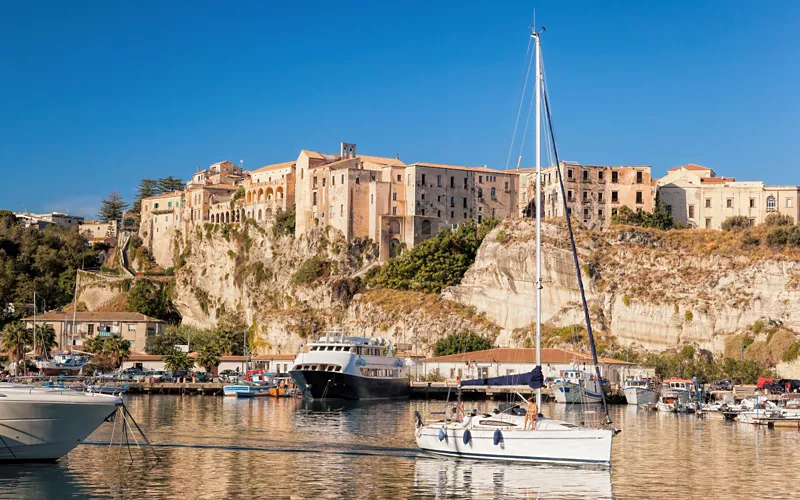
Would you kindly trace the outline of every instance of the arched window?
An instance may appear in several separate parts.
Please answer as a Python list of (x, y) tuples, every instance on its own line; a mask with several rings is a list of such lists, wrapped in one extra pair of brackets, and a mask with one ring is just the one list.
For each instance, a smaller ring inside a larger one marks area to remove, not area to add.
[(284, 197), (284, 195), (283, 188), (279, 186), (279, 187), (276, 188), (275, 193), (277, 199), (283, 199)]
[(771, 195), (767, 197), (766, 204), (766, 208), (769, 212), (771, 210), (776, 210), (776, 198), (772, 195)]
[(271, 187), (268, 187), (266, 190), (265, 195), (266, 193), (266, 198), (269, 202), (270, 201), (273, 199), (273, 191)]
[(431, 233), (431, 223), (429, 220), (425, 220), (422, 222), (421, 229), (421, 233), (424, 235), (430, 235)]
[(258, 211), (258, 221), (261, 221), (262, 219), (262, 211), (260, 208)]
[(248, 190), (246, 198), (247, 203), (251, 203), (252, 201), (252, 192)]
[(258, 192), (258, 196), (257, 199), (259, 202), (263, 201), (264, 194), (264, 190), (260, 188), (259, 188)]
[(265, 217), (268, 219), (272, 217), (272, 210), (269, 208), (267, 208), (265, 212)]

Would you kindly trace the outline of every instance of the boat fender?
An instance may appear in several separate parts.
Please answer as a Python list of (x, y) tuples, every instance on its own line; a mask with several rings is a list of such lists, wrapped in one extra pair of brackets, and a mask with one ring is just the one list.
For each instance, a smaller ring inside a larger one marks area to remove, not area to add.
[(419, 428), (423, 426), (423, 423), (421, 415), (419, 411), (415, 411), (414, 414), (415, 428)]
[(468, 445), (470, 443), (471, 439), (471, 434), (470, 430), (466, 429), (463, 435), (463, 441), (464, 445)]
[(444, 428), (445, 427), (440, 428), (438, 436), (440, 441), (444, 441), (446, 437), (446, 436)]
[(496, 429), (494, 433), (493, 442), (494, 440), (494, 445), (497, 445), (501, 443), (503, 439), (503, 437), (502, 433), (500, 429)]

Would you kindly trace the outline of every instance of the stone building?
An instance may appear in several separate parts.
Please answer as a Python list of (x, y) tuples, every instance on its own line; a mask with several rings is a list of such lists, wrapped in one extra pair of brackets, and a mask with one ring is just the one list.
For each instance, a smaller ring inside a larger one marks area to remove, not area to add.
[(109, 239), (115, 239), (118, 232), (118, 224), (116, 220), (114, 221), (106, 222), (90, 220), (86, 220), (79, 228), (80, 233), (86, 237), (90, 243), (99, 242), (103, 242)]
[(795, 222), (800, 216), (798, 201), (800, 197), (800, 186), (768, 186), (759, 181), (751, 182), (743, 182), (727, 177), (717, 177), (713, 169), (693, 164), (689, 164), (669, 169), (666, 176), (658, 180), (658, 195), (667, 212), (671, 214), (676, 222), (688, 227), (719, 229), (724, 220), (732, 216), (745, 216), (752, 226), (763, 222), (765, 217), (773, 212), (791, 216)]
[[(568, 207), (571, 214), (591, 229), (604, 229), (620, 207), (625, 206), (634, 211), (638, 209), (652, 211), (655, 205), (656, 183), (651, 179), (650, 166), (614, 166), (584, 165), (575, 163), (561, 162), (561, 168)], [(564, 216), (563, 202), (557, 176), (556, 166), (542, 169), (542, 215), (547, 218)], [(520, 191), (520, 211), (526, 217), (535, 217), (535, 172), (529, 169), (522, 173), (526, 178), (524, 182), (525, 189)]]
[[(163, 334), (165, 322), (139, 313), (127, 312), (78, 312), (73, 316), (73, 312), (50, 312), (36, 317), (36, 325), (48, 324), (54, 328), (58, 350), (69, 350), (81, 347), (86, 339), (96, 336), (104, 337), (119, 334), (131, 343), (131, 351), (144, 350), (148, 338)], [(28, 317), (23, 320), (28, 328), (33, 328), (33, 317)]]

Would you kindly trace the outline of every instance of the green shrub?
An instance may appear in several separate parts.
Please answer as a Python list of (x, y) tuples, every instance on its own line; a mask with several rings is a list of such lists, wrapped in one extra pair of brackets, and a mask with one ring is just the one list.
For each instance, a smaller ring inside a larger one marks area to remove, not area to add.
[(800, 355), (800, 342), (796, 342), (790, 346), (788, 350), (784, 353), (781, 359), (785, 362), (791, 362), (797, 359)]
[(294, 205), (284, 212), (280, 212), (275, 215), (272, 229), (274, 237), (278, 238), (282, 236), (294, 236), (296, 225), (296, 209)]
[(747, 217), (739, 215), (741, 216), (734, 216), (726, 218), (721, 225), (721, 229), (725, 231), (740, 231), (746, 229), (749, 225), (749, 221)]
[(509, 236), (505, 230), (506, 229), (501, 229), (497, 234), (495, 240), (497, 243), (504, 244), (509, 240)]
[(625, 294), (622, 299), (623, 304), (627, 307), (630, 306), (631, 300), (630, 296), (626, 294)]
[(693, 315), (692, 311), (688, 310), (687, 310), (684, 315), (685, 321), (689, 322), (693, 321)]
[(292, 282), (297, 285), (308, 284), (313, 282), (329, 273), (330, 265), (328, 261), (317, 256), (316, 256), (304, 261), (292, 277)]
[(764, 327), (764, 323), (760, 320), (755, 322), (754, 323), (751, 328), (751, 330), (754, 334), (758, 335), (762, 331)]
[(755, 246), (759, 245), (761, 241), (759, 237), (755, 234), (751, 232), (748, 232), (743, 235), (742, 240), (742, 244), (749, 246)]
[(781, 246), (785, 245), (788, 241), (789, 237), (789, 230), (784, 227), (775, 227), (768, 232), (766, 236), (766, 243), (771, 246)]
[(793, 225), (794, 221), (791, 216), (778, 213), (771, 213), (765, 217), (763, 224), (768, 227), (787, 226)]
[(440, 356), (491, 349), (493, 347), (492, 341), (473, 332), (465, 330), (457, 334), (451, 334), (439, 340), (435, 345), (434, 352), (434, 356)]
[(624, 205), (619, 208), (616, 214), (611, 217), (611, 224), (629, 225), (633, 226), (665, 230), (677, 228), (671, 215), (667, 213), (666, 209), (663, 203), (659, 202), (653, 212), (648, 212), (642, 209), (637, 209), (635, 212), (628, 207)]
[(791, 229), (789, 234), (788, 241), (791, 245), (796, 246), (800, 246), (800, 227), (795, 226)]

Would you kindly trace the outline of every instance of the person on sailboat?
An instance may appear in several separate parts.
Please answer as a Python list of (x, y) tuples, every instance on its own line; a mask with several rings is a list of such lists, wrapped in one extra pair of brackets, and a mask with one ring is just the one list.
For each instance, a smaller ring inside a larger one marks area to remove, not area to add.
[(530, 422), (530, 429), (534, 429), (538, 413), (538, 408), (535, 401), (535, 397), (531, 397), (528, 401), (528, 405), (525, 417), (523, 429), (528, 430), (528, 425)]

